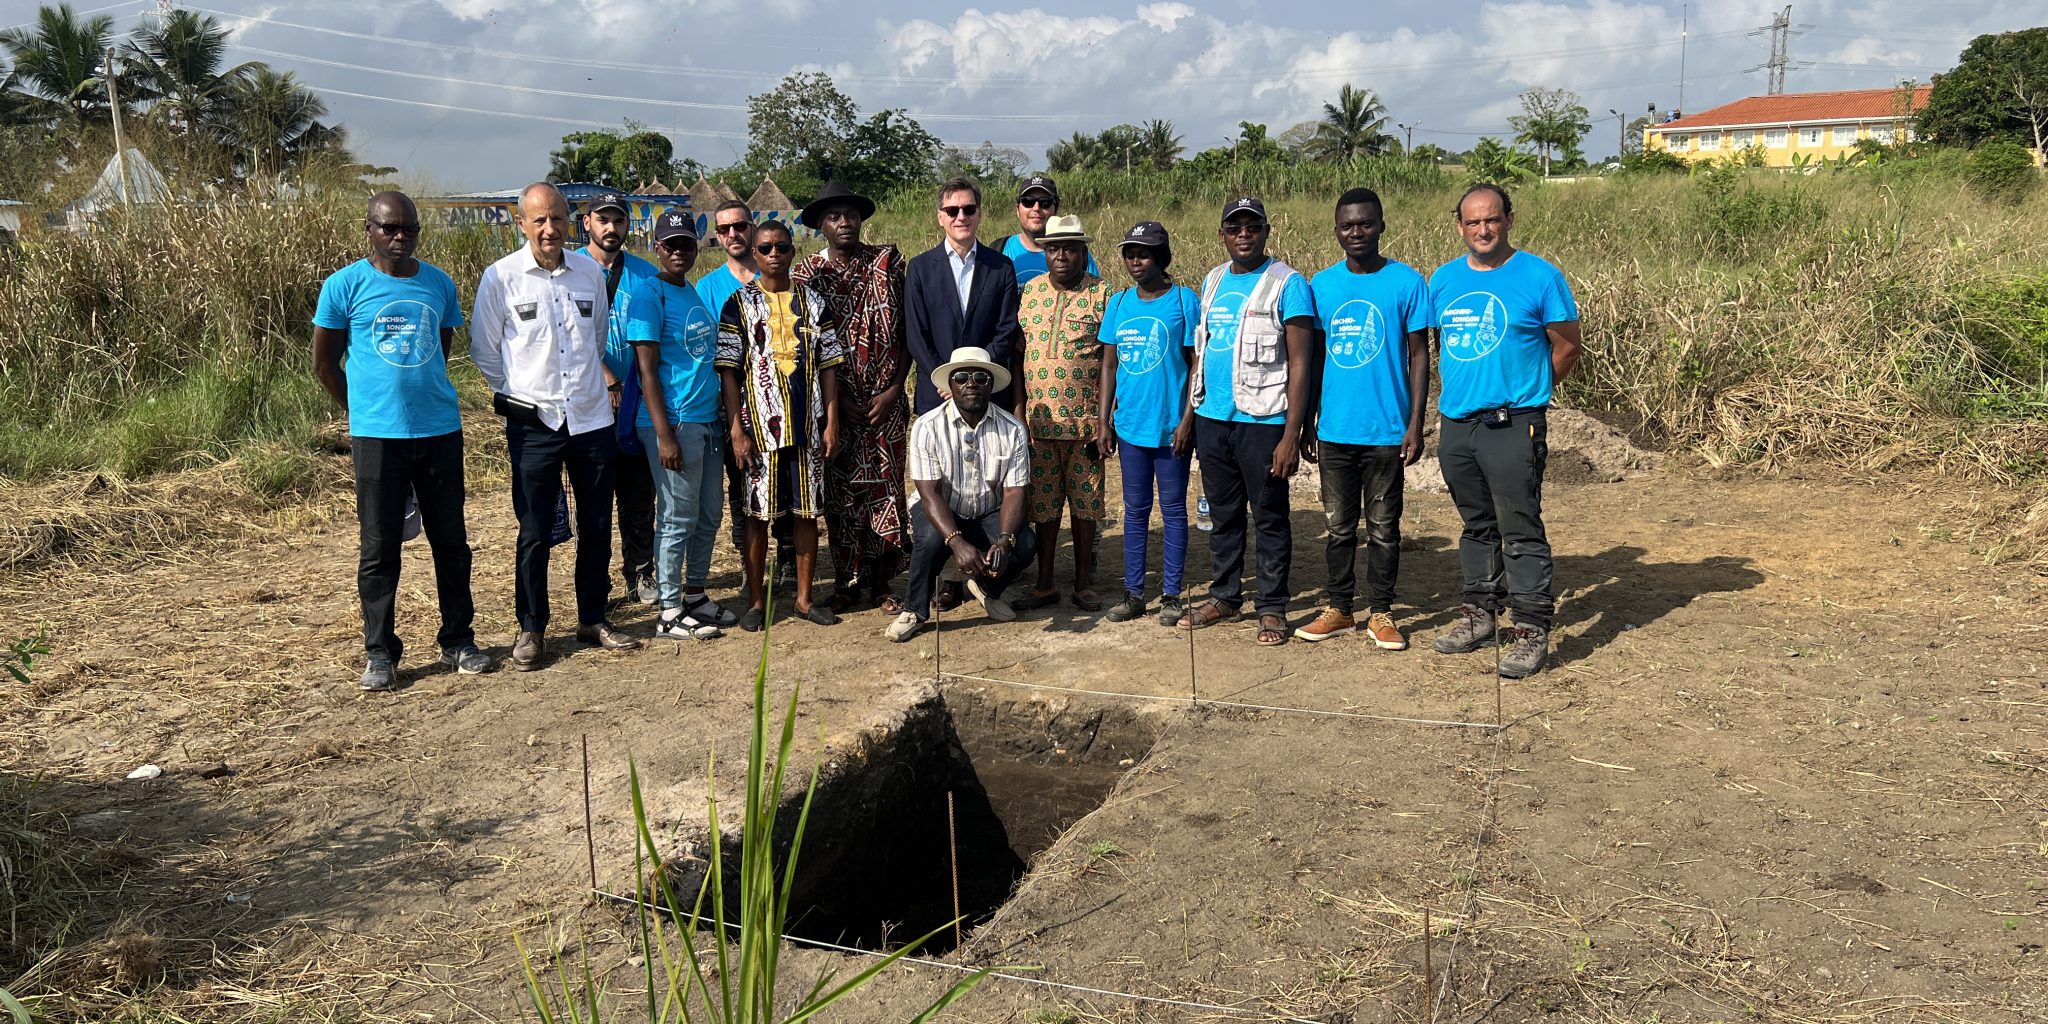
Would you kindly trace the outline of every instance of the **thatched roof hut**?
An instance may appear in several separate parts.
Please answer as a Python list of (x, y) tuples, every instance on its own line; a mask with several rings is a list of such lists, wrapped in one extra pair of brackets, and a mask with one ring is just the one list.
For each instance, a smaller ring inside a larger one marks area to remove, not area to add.
[(750, 208), (756, 211), (783, 211), (797, 209), (793, 203), (773, 181), (772, 177), (764, 176), (763, 180), (748, 201)]
[(689, 190), (691, 210), (701, 213), (711, 213), (723, 200), (723, 196), (718, 188), (701, 175)]
[(632, 194), (637, 195), (671, 195), (670, 189), (657, 179), (652, 181), (641, 184)]

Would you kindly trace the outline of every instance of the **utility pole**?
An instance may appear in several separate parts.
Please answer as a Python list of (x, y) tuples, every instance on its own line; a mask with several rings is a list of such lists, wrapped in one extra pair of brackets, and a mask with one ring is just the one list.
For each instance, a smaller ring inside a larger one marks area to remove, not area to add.
[(1618, 137), (1617, 160), (1625, 156), (1626, 146), (1627, 125), (1625, 116), (1616, 109), (1610, 107), (1610, 112), (1617, 120)]
[(1678, 103), (1676, 108), (1681, 114), (1685, 109), (1684, 95), (1686, 59), (1689, 37), (1689, 4), (1683, 4), (1682, 9), (1681, 38), (1681, 56), (1680, 73), (1678, 85)]
[(1779, 95), (1785, 91), (1785, 74), (1788, 63), (1789, 40), (1791, 27), (1791, 7), (1789, 3), (1773, 20), (1770, 27), (1772, 41), (1770, 59), (1766, 65), (1769, 73), (1767, 90), (1769, 95)]
[(118, 177), (117, 192), (124, 207), (133, 205), (129, 190), (129, 172), (121, 116), (121, 106), (118, 96), (115, 58), (116, 50), (109, 45), (105, 52), (104, 72), (116, 151), (116, 164)]
[(1422, 123), (1419, 120), (1411, 124), (1405, 123), (1397, 123), (1397, 127), (1404, 131), (1404, 155), (1408, 153), (1412, 152), (1412, 132)]

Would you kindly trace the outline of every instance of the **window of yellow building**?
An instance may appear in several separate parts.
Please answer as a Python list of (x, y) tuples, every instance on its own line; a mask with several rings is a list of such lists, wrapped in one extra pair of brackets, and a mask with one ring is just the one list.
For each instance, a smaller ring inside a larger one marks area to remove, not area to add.
[(1703, 150), (1718, 150), (1721, 145), (1721, 133), (1717, 131), (1701, 132), (1698, 137), (1699, 148)]
[(1800, 130), (1798, 144), (1802, 147), (1818, 147), (1822, 145), (1822, 129), (1818, 127), (1807, 127)]
[(1859, 129), (1855, 126), (1838, 126), (1833, 129), (1833, 141), (1836, 146), (1852, 146), (1856, 143)]
[(1754, 132), (1750, 130), (1741, 130), (1730, 133), (1730, 146), (1737, 151), (1752, 147), (1755, 143)]
[(1667, 148), (1674, 152), (1682, 152), (1688, 149), (1690, 139), (1688, 135), (1681, 133), (1667, 134)]
[(1788, 146), (1788, 129), (1769, 129), (1764, 134), (1766, 147), (1774, 149), (1782, 149)]
[(1894, 142), (1895, 135), (1893, 127), (1888, 126), (1882, 126), (1871, 129), (1871, 135), (1879, 144), (1890, 145)]

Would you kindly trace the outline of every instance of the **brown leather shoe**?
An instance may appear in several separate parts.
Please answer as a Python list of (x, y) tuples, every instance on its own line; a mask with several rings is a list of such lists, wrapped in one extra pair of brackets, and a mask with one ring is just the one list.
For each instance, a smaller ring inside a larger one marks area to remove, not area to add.
[(516, 671), (531, 671), (537, 668), (543, 652), (543, 633), (536, 631), (520, 631), (508, 659), (511, 668)]
[(583, 643), (598, 646), (608, 650), (631, 650), (642, 646), (640, 641), (621, 632), (608, 622), (601, 622), (596, 624), (578, 628), (577, 637)]

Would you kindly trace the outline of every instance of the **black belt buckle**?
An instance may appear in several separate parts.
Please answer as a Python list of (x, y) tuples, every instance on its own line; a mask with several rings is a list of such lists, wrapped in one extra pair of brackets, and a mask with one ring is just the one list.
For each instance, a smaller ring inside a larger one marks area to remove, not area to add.
[(1490, 429), (1503, 429), (1510, 426), (1511, 412), (1509, 408), (1503, 407), (1482, 412), (1479, 416), (1479, 421), (1486, 427)]

